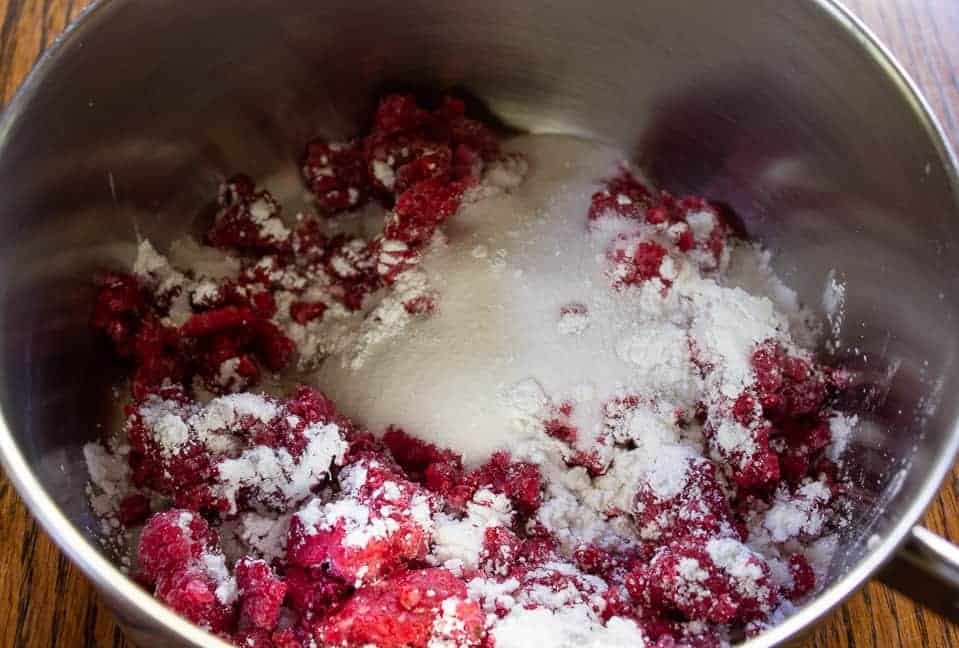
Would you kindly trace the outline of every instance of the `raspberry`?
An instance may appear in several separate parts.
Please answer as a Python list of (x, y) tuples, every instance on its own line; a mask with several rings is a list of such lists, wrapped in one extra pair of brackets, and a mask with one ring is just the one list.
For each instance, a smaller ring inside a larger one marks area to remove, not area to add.
[(792, 587), (784, 594), (789, 598), (793, 600), (800, 599), (810, 592), (814, 588), (816, 580), (814, 573), (805, 556), (801, 554), (795, 554), (789, 557), (788, 564), (790, 573), (793, 579)]
[(331, 574), (347, 582), (374, 580), (397, 569), (409, 561), (423, 559), (427, 552), (430, 538), (428, 519), (432, 512), (430, 500), (422, 489), (374, 459), (365, 459), (346, 467), (340, 474), (340, 483), (344, 490), (338, 500), (323, 506), (315, 499), (292, 519), (287, 546), (289, 563), (303, 567), (327, 566)]
[(227, 632), (233, 623), (234, 612), (231, 604), (220, 600), (217, 590), (219, 586), (212, 576), (197, 563), (192, 563), (173, 572), (161, 575), (157, 580), (155, 595), (176, 612), (194, 623), (215, 633)]
[(315, 617), (323, 617), (345, 600), (352, 590), (351, 586), (332, 576), (322, 567), (306, 568), (288, 566), (285, 573), (285, 583), (287, 587), (287, 604), (294, 610), (306, 618)]
[(575, 443), (578, 435), (578, 431), (575, 426), (558, 419), (551, 419), (544, 423), (545, 431), (548, 435), (558, 439), (566, 443), (571, 444)]
[(291, 304), (289, 309), (290, 317), (298, 324), (304, 325), (315, 319), (321, 319), (328, 308), (327, 304), (320, 302), (304, 302), (298, 301)]
[(274, 324), (267, 320), (257, 319), (252, 322), (252, 328), (255, 335), (255, 343), (259, 357), (270, 370), (276, 372), (280, 371), (288, 365), (295, 350), (293, 342)]
[(523, 542), (517, 535), (505, 527), (501, 526), (493, 526), (485, 529), (483, 547), (480, 557), (480, 563), (486, 573), (497, 575), (505, 575), (510, 573), (511, 569), (517, 565), (522, 554)]
[(450, 450), (442, 450), (434, 445), (411, 436), (401, 429), (395, 426), (389, 426), (383, 437), (383, 441), (397, 462), (411, 478), (422, 481), (426, 478), (427, 472), (431, 467), (438, 466), (434, 471), (441, 471), (458, 480), (462, 473), (462, 461), (460, 455)]
[(142, 575), (148, 583), (152, 583), (162, 576), (174, 574), (195, 561), (204, 553), (217, 547), (218, 541), (216, 534), (202, 517), (190, 511), (173, 509), (155, 515), (148, 521), (141, 534), (138, 547), (138, 558)]
[(99, 282), (99, 289), (96, 296), (92, 321), (93, 328), (100, 331), (110, 339), (118, 355), (123, 359), (132, 356), (134, 339), (142, 318), (148, 310), (137, 279), (132, 275), (113, 273), (107, 273)]
[(759, 345), (754, 352), (751, 360), (753, 369), (756, 375), (759, 395), (765, 414), (771, 418), (786, 418), (813, 414), (823, 407), (827, 396), (826, 381), (821, 371), (812, 367), (805, 359), (789, 355), (782, 346), (772, 339)]
[(149, 498), (140, 493), (135, 493), (125, 497), (120, 503), (118, 513), (118, 517), (121, 524), (125, 527), (129, 527), (137, 525), (145, 521), (151, 515), (151, 507)]
[(235, 569), (240, 607), (240, 626), (244, 628), (253, 628), (268, 630), (275, 628), (286, 592), (287, 587), (274, 573), (265, 561), (243, 558), (237, 562)]
[(214, 224), (206, 234), (207, 241), (215, 247), (230, 248), (246, 251), (265, 253), (285, 251), (289, 249), (290, 233), (278, 215), (281, 207), (268, 191), (256, 191), (252, 181), (248, 176), (238, 175), (228, 180), (221, 189), (220, 201), (220, 209), (216, 216)]
[(133, 378), (133, 395), (138, 398), (143, 397), (165, 382), (180, 383), (186, 376), (187, 370), (186, 363), (179, 353), (177, 336), (176, 332), (163, 326), (156, 320), (149, 318), (141, 322), (141, 326), (134, 339), (133, 354), (137, 366)]
[[(604, 188), (592, 195), (588, 217), (590, 221), (610, 212), (629, 218), (640, 218), (648, 208), (653, 206), (653, 197), (651, 191), (644, 185), (627, 169), (623, 169), (619, 175), (607, 181)], [(655, 222), (659, 215), (657, 211), (649, 222)]]
[(524, 462), (511, 462), (509, 454), (504, 452), (496, 452), (487, 463), (467, 475), (457, 487), (455, 492), (449, 495), (452, 504), (462, 508), (478, 489), (487, 488), (494, 492), (505, 494), (511, 501), (516, 510), (526, 515), (532, 515), (538, 509), (541, 502), (541, 475), (537, 466)]
[[(718, 539), (707, 542), (673, 542), (657, 551), (648, 566), (640, 566), (627, 577), (626, 586), (632, 596), (656, 610), (679, 612), (687, 619), (722, 624), (749, 621), (771, 610), (776, 600), (776, 595), (769, 583), (769, 568), (763, 560), (736, 540)], [(730, 572), (715, 562), (712, 556), (725, 558), (726, 554), (733, 554), (737, 565), (745, 563)]]
[(690, 458), (687, 463), (685, 483), (678, 495), (662, 498), (649, 483), (644, 481), (639, 485), (635, 498), (635, 523), (641, 539), (660, 543), (692, 537), (710, 537), (732, 526), (732, 513), (718, 480), (715, 465), (706, 458)]
[(429, 113), (418, 106), (416, 100), (412, 95), (396, 94), (387, 95), (381, 99), (374, 115), (372, 129), (374, 134), (386, 135), (415, 130), (425, 125), (429, 119)]
[[(453, 645), (465, 648), (478, 646), (482, 634), (483, 616), (477, 604), (468, 600), (465, 583), (445, 570), (436, 568), (412, 571), (400, 574), (360, 590), (335, 613), (319, 622), (315, 628), (315, 638), (319, 644), (352, 647), (373, 645), (383, 648), (425, 648), (436, 633)], [(453, 617), (453, 622), (438, 624), (437, 620), (448, 615)]]
[(315, 140), (308, 145), (302, 167), (302, 172), (320, 210), (331, 215), (360, 207), (368, 198), (370, 181), (368, 176), (365, 156), (361, 147), (355, 142), (326, 142), (322, 140)]
[(608, 259), (613, 265), (612, 277), (614, 286), (619, 287), (641, 284), (653, 278), (661, 278), (660, 271), (663, 260), (667, 254), (665, 248), (654, 242), (641, 240), (621, 234), (613, 243), (607, 254)]
[(237, 328), (250, 326), (256, 316), (250, 309), (227, 306), (216, 310), (195, 314), (180, 327), (180, 334), (186, 337), (206, 337), (221, 332)]
[(613, 556), (608, 552), (592, 544), (583, 544), (576, 548), (573, 555), (574, 560), (578, 568), (588, 574), (606, 577), (614, 564)]
[(399, 195), (393, 212), (386, 224), (384, 231), (385, 238), (412, 244), (423, 243), (431, 237), (438, 226), (457, 211), (464, 186), (460, 183), (445, 183), (435, 180), (426, 180), (417, 183)]

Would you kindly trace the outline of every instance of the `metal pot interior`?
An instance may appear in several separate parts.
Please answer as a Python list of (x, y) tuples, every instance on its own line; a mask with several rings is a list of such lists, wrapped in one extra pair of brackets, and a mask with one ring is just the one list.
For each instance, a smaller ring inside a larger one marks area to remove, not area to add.
[[(868, 380), (848, 405), (866, 418), (847, 461), (855, 489), (853, 517), (831, 570), (836, 579), (861, 560), (869, 536), (885, 537), (934, 490), (951, 461), (956, 443), (957, 403), (943, 396), (959, 391), (957, 320), (959, 313), (959, 229), (955, 180), (948, 154), (914, 97), (866, 41), (855, 37), (839, 13), (817, 3), (689, 2), (598, 3), (542, 2), (469, 1), (464, 3), (315, 1), (187, 3), (160, 0), (146, 4), (117, 0), (97, 7), (32, 78), (5, 118), (0, 136), (0, 270), (3, 335), (0, 388), (3, 417), (33, 473), (56, 504), (93, 542), (98, 531), (83, 494), (87, 476), (80, 448), (107, 425), (117, 373), (88, 330), (94, 271), (129, 264), (138, 235), (163, 243), (197, 227), (222, 177), (241, 170), (255, 176), (294, 176), (302, 144), (313, 136), (344, 137), (360, 131), (380, 90), (396, 82), (434, 89), (465, 88), (505, 124), (522, 131), (579, 133), (625, 146), (665, 189), (705, 195), (732, 206), (749, 234), (773, 249), (777, 269), (808, 306), (821, 312), (823, 291), (831, 271), (847, 287), (837, 360), (865, 370)], [(866, 411), (870, 385), (880, 385), (888, 394), (879, 409)]]

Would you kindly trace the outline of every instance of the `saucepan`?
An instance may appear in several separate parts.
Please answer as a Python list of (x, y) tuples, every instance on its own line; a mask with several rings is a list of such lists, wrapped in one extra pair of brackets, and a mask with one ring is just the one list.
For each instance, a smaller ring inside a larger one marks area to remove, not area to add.
[(8, 475), (48, 533), (104, 594), (134, 642), (146, 647), (225, 645), (170, 612), (116, 568), (98, 544), (98, 526), (87, 504), (82, 446), (108, 425), (117, 376), (88, 328), (95, 270), (127, 263), (138, 235), (162, 244), (191, 230), (222, 177), (240, 170), (258, 177), (294, 169), (302, 142), (319, 135), (334, 139), (359, 133), (377, 95), (392, 83), (465, 90), (482, 101), (499, 120), (518, 130), (580, 134), (621, 145), (664, 187), (724, 201), (741, 217), (746, 232), (774, 250), (777, 271), (811, 308), (823, 313), (824, 286), (843, 285), (844, 309), (827, 320), (832, 343), (821, 350), (864, 377), (847, 405), (863, 420), (847, 454), (854, 504), (825, 588), (814, 599), (750, 644), (765, 647), (797, 639), (870, 578), (879, 577), (954, 619), (959, 618), (959, 550), (915, 525), (952, 467), (959, 445), (959, 183), (955, 159), (921, 96), (883, 47), (837, 3), (827, 0), (701, 2), (693, 0), (644, 0), (583, 3), (570, 0), (464, 0), (457, 2), (358, 0), (226, 0), (214, 2), (108, 0), (88, 8), (39, 62), (0, 121), (0, 452)]

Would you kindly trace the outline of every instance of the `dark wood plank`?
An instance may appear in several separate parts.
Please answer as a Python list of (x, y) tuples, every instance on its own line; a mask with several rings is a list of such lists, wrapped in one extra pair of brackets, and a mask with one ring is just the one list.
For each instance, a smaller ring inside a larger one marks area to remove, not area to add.
[[(71, 565), (39, 529), (4, 477), (0, 474), (0, 527), (4, 536), (0, 554), (0, 645), (20, 648), (129, 647), (120, 634), (111, 614), (83, 576)], [(956, 0), (847, 0), (847, 4), (884, 40), (920, 85), (953, 142), (959, 142), (959, 4)], [(959, 646), (959, 633), (956, 628), (878, 584), (870, 584), (845, 604), (808, 641), (809, 648), (886, 648), (916, 646), (943, 647)], [(60, 33), (86, 0), (0, 0), (0, 97), (6, 102), (45, 47)], [(925, 520), (927, 527), (959, 542), (959, 473), (943, 489)]]

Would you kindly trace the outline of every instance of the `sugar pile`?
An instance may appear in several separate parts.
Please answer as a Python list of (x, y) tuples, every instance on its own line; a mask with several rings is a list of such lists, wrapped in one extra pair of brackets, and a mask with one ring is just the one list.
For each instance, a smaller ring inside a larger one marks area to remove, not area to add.
[(495, 449), (507, 449), (538, 434), (525, 423), (548, 403), (576, 402), (571, 422), (591, 441), (602, 428), (602, 404), (620, 394), (642, 394), (689, 411), (700, 399), (704, 388), (688, 351), (689, 337), (727, 364), (723, 381), (746, 381), (752, 346), (766, 339), (789, 339), (791, 323), (802, 326), (803, 318), (792, 295), (777, 282), (761, 249), (742, 242), (731, 251), (733, 269), (742, 268), (754, 285), (773, 290), (757, 296), (736, 288), (738, 277), (703, 277), (690, 263), (677, 268), (671, 291), (663, 297), (659, 281), (626, 292), (611, 291), (604, 254), (623, 223), (616, 218), (589, 232), (584, 218), (599, 181), (616, 174), (623, 157), (619, 151), (581, 140), (555, 136), (530, 136), (511, 141), (511, 148), (529, 159), (529, 173), (519, 187), (465, 206), (444, 229), (447, 242), (428, 254), (419, 267), (440, 297), (437, 312), (396, 339), (368, 350), (362, 367), (352, 366), (350, 353), (335, 354), (320, 367), (315, 379), (345, 413), (375, 432), (394, 423), (439, 446), (455, 448), (471, 466), (483, 462)]

